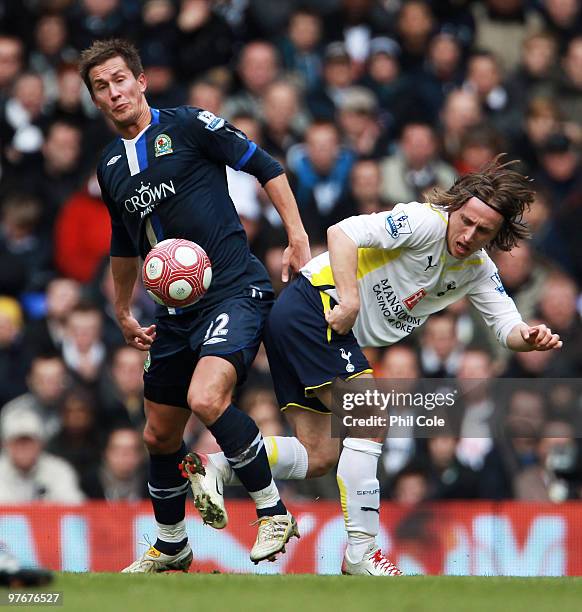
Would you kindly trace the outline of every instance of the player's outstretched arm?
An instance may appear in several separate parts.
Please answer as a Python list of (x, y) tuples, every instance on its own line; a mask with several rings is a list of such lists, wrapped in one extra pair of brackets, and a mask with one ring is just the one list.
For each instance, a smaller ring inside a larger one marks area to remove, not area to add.
[(289, 268), (296, 273), (311, 259), (311, 255), (308, 237), (303, 225), (295, 199), (285, 175), (281, 174), (271, 179), (264, 185), (264, 189), (281, 217), (288, 236), (289, 244), (283, 253), (282, 272), (282, 282), (287, 282), (289, 278)]
[(337, 225), (329, 228), (327, 233), (330, 262), (339, 299), (339, 304), (325, 314), (326, 319), (331, 328), (339, 334), (347, 334), (352, 328), (355, 323), (360, 307), (360, 300), (357, 279), (358, 249), (356, 243)]
[(532, 326), (523, 323), (515, 326), (511, 331), (507, 338), (507, 347), (512, 350), (520, 352), (539, 351), (545, 351), (555, 349), (559, 349), (564, 345), (558, 334), (552, 333), (551, 329), (544, 324)]
[(133, 291), (139, 268), (139, 259), (135, 257), (117, 257), (111, 256), (110, 261), (115, 293), (114, 303), (115, 313), (123, 335), (127, 344), (142, 351), (147, 351), (155, 338), (155, 324), (143, 329), (138, 322), (131, 314), (130, 305)]

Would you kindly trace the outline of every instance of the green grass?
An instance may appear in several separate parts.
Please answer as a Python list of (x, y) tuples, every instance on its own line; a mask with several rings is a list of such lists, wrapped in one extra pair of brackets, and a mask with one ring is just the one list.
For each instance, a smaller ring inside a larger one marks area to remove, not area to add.
[(137, 611), (142, 612), (177, 612), (193, 610), (200, 612), (342, 612), (346, 611), (443, 612), (522, 612), (572, 612), (582, 610), (582, 578), (492, 578), (470, 577), (428, 577), (380, 578), (300, 575), (280, 576), (175, 574), (155, 575), (83, 574), (59, 574), (50, 589), (64, 592), (62, 609), (83, 612)]

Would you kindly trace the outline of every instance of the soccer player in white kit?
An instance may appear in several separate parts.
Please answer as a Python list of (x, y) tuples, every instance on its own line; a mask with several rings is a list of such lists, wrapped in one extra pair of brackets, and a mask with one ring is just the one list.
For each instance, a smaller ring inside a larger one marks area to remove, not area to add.
[[(297, 436), (264, 438), (274, 479), (301, 479), (323, 475), (336, 464), (340, 443), (330, 435), (329, 421), (320, 415), (332, 412), (331, 383), (338, 378), (372, 377), (372, 371), (362, 351), (362, 347), (382, 347), (397, 343), (432, 315), (466, 295), (504, 347), (516, 351), (560, 349), (562, 342), (545, 324), (530, 326), (523, 321), (512, 299), (506, 294), (495, 266), (485, 248), (508, 250), (528, 234), (520, 219), (534, 196), (528, 179), (497, 160), (481, 172), (463, 176), (447, 191), (435, 190), (431, 202), (399, 204), (391, 211), (347, 218), (328, 230), (328, 251), (311, 260), (301, 271), (301, 276), (282, 293), (271, 312), (265, 333), (265, 343), (278, 400)], [(400, 575), (400, 571), (381, 553), (375, 541), (379, 528), (380, 497), (376, 466), (382, 449), (382, 438), (361, 439), (347, 435), (339, 460), (337, 478), (348, 539), (342, 570), (343, 574)], [(211, 476), (228, 485), (236, 480), (220, 454), (210, 456)]]

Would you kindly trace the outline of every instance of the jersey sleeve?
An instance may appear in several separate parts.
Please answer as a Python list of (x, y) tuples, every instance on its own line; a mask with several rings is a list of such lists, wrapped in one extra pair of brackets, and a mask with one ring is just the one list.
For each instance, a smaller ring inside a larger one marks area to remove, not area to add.
[(478, 310), (488, 327), (494, 331), (497, 341), (507, 349), (507, 338), (512, 329), (517, 325), (523, 322), (514, 302), (507, 294), (501, 280), (497, 268), (487, 255), (485, 265), (480, 267), (478, 275), (467, 294), (467, 296), (474, 307)]
[(101, 197), (108, 209), (111, 221), (111, 232), (110, 255), (114, 257), (134, 257), (138, 256), (137, 250), (117, 209), (114, 202), (107, 191), (102, 175), (99, 169), (97, 171), (97, 177), (101, 192)]
[(415, 202), (407, 204), (397, 204), (391, 211), (351, 217), (341, 221), (338, 225), (356, 244), (360, 248), (378, 248), (387, 249), (423, 247), (432, 242), (443, 238), (446, 234), (447, 218), (444, 213), (435, 209), (429, 205)]
[(256, 177), (262, 185), (284, 172), (282, 166), (273, 158), (253, 142), (247, 138), (245, 134), (224, 119), (206, 110), (190, 109), (188, 122), (192, 136), (203, 153), (210, 159), (218, 163), (225, 164), (237, 171), (242, 170)]

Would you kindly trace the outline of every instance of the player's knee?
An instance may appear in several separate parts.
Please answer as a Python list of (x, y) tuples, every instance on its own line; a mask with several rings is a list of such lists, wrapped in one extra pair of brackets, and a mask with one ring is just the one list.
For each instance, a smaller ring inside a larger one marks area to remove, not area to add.
[(180, 444), (182, 439), (182, 435), (175, 432), (164, 431), (152, 424), (147, 423), (144, 429), (143, 438), (145, 444), (149, 452), (158, 454), (163, 453), (168, 453), (176, 451)]
[(230, 398), (225, 398), (222, 394), (213, 392), (212, 390), (202, 390), (189, 390), (187, 401), (190, 408), (195, 415), (204, 423), (208, 425), (214, 423), (224, 411), (230, 402)]

